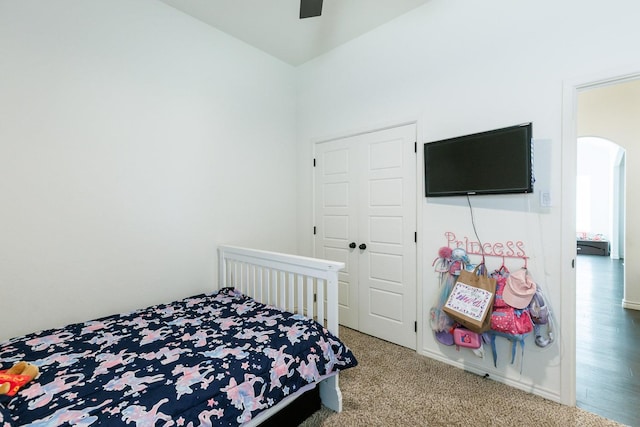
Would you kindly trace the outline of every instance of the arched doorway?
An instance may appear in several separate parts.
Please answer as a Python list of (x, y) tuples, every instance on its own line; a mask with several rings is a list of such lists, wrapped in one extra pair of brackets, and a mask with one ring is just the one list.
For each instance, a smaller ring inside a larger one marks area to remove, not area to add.
[(614, 142), (604, 138), (596, 137), (579, 137), (577, 148), (576, 205), (576, 230), (579, 237), (596, 241), (608, 241), (611, 258), (617, 259), (624, 258), (624, 222), (625, 150)]

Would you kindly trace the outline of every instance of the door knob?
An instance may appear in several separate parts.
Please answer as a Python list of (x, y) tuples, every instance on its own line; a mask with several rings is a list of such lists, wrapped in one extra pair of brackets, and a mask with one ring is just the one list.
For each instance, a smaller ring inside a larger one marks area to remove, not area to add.
[(356, 248), (356, 243), (354, 242), (352, 242), (349, 244), (349, 248)]
[(363, 250), (366, 249), (366, 244), (363, 243), (359, 245), (359, 249)]

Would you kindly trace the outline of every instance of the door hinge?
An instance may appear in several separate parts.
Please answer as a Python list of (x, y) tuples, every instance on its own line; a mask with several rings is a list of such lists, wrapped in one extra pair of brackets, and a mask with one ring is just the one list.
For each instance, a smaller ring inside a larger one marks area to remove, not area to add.
[(314, 157), (313, 162), (313, 167), (316, 167), (316, 160)]
[(414, 323), (414, 332), (416, 332), (417, 334), (418, 329), (417, 322), (416, 320)]
[(417, 140), (414, 144), (414, 152), (417, 153)]
[(414, 232), (414, 242), (417, 243), (417, 232), (418, 231)]
[(313, 234), (316, 235), (317, 230), (315, 225), (313, 228)]
[(314, 295), (313, 299), (314, 303), (317, 302), (317, 294), (314, 293)]

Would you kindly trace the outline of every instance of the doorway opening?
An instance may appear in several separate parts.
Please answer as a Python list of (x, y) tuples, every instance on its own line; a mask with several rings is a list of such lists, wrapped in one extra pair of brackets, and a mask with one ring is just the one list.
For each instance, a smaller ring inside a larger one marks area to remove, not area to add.
[(640, 337), (640, 332), (633, 327), (640, 319), (640, 311), (624, 309), (626, 286), (634, 286), (625, 282), (626, 212), (625, 193), (634, 192), (633, 188), (626, 188), (626, 147), (640, 139), (640, 127), (635, 124), (635, 120), (624, 120), (640, 109), (640, 81), (637, 77), (584, 85), (577, 95), (575, 220), (577, 247), (575, 279), (576, 317), (576, 406), (625, 424), (636, 425), (639, 421), (636, 408), (640, 405), (640, 389), (634, 376), (638, 369), (635, 344)]
[(604, 138), (596, 137), (579, 137), (577, 149), (576, 208), (576, 228), (578, 243), (577, 250), (579, 255), (584, 254), (610, 256), (615, 259), (624, 258), (624, 242), (625, 232), (624, 228), (625, 184), (625, 149), (614, 142)]

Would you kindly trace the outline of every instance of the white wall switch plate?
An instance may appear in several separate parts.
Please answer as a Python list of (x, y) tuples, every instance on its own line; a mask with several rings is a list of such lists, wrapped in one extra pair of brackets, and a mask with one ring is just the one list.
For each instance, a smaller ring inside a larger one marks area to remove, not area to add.
[(548, 191), (542, 191), (540, 194), (540, 205), (543, 207), (551, 207), (552, 205), (551, 193)]

